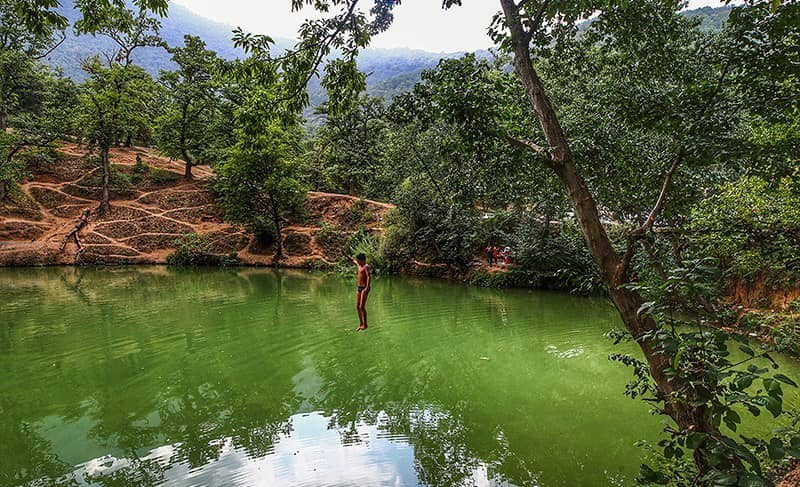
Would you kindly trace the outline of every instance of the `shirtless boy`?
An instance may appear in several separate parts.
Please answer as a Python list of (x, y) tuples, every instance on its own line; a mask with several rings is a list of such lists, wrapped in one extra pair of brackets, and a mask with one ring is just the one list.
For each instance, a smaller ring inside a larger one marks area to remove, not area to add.
[(367, 322), (367, 317), (366, 304), (369, 293), (371, 289), (371, 274), (369, 266), (366, 263), (366, 256), (362, 253), (357, 255), (353, 262), (358, 266), (357, 277), (357, 310), (360, 324), (356, 331), (364, 330), (368, 327)]

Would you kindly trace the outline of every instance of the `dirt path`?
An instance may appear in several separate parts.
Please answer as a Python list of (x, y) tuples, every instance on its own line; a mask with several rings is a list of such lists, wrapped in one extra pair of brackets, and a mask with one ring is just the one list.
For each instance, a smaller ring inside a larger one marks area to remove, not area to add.
[[(275, 248), (259, 246), (252, 235), (242, 227), (226, 223), (215, 203), (208, 184), (214, 173), (208, 166), (193, 167), (194, 180), (183, 180), (183, 162), (165, 159), (152, 150), (141, 148), (116, 148), (111, 151), (112, 165), (132, 181), (138, 156), (149, 169), (140, 182), (112, 191), (111, 211), (102, 216), (92, 215), (89, 225), (80, 234), (86, 249), (77, 262), (91, 264), (163, 263), (174, 250), (176, 240), (191, 232), (207, 237), (215, 254), (236, 254), (244, 264), (271, 265)], [(34, 178), (19, 185), (24, 195), (18, 202), (0, 204), (0, 265), (55, 264), (76, 264), (75, 243), (69, 242), (64, 253), (58, 250), (66, 235), (74, 226), (77, 216), (86, 208), (93, 210), (98, 206), (98, 171), (86, 163), (84, 150), (70, 143), (60, 148), (61, 158), (53, 167), (35, 173)], [(327, 222), (347, 236), (355, 230), (347, 221), (348, 210), (359, 198), (331, 193), (313, 192), (308, 195), (307, 207), (308, 219), (302, 222), (287, 222), (283, 233), (287, 255), (281, 261), (282, 265), (300, 267), (329, 263), (343, 251), (332, 242), (317, 242), (320, 222)], [(362, 199), (369, 221), (365, 226), (372, 231), (379, 231), (383, 213), (393, 207), (389, 204)]]

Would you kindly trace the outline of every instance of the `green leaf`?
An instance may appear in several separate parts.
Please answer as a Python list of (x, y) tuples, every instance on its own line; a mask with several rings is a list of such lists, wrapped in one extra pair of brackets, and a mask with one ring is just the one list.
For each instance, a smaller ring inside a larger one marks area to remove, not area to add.
[(785, 455), (785, 451), (782, 443), (780, 439), (776, 438), (772, 438), (767, 446), (769, 457), (774, 460), (778, 460), (782, 459)]
[(734, 381), (735, 386), (739, 390), (743, 390), (749, 387), (752, 383), (754, 379), (754, 376), (747, 374), (742, 374), (737, 377)]
[(754, 416), (759, 416), (761, 412), (760, 408), (754, 405), (748, 403), (747, 407), (750, 413)]
[(782, 390), (779, 382), (771, 378), (764, 378), (762, 381), (766, 391), (770, 396), (778, 397), (782, 395)]
[(791, 379), (785, 375), (783, 374), (776, 374), (772, 377), (777, 380), (789, 385), (796, 387), (797, 387), (797, 384)]
[(766, 409), (772, 413), (773, 417), (777, 417), (781, 414), (782, 410), (782, 400), (778, 398), (771, 396), (765, 396), (765, 405)]
[(706, 435), (703, 433), (690, 433), (687, 437), (686, 444), (687, 448), (692, 449), (696, 449), (703, 445), (706, 439)]

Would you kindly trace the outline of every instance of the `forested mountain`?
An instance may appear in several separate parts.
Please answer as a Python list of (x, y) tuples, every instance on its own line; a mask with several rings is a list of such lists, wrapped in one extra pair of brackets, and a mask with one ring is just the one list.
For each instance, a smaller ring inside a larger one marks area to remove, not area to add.
[(727, 20), (733, 7), (729, 5), (717, 8), (705, 7), (688, 11), (686, 13), (687, 16), (699, 18), (701, 21), (701, 28), (709, 30), (719, 30)]
[[(372, 94), (390, 97), (396, 93), (409, 90), (418, 79), (421, 72), (436, 65), (441, 58), (457, 56), (462, 53), (439, 53), (409, 49), (378, 49), (372, 48), (362, 53), (359, 63), (360, 69), (368, 74), (368, 91)], [(242, 50), (234, 48), (231, 38), (234, 27), (205, 18), (176, 3), (170, 3), (169, 17), (162, 19), (161, 36), (169, 46), (182, 45), (184, 35), (189, 34), (200, 36), (211, 50), (215, 51), (223, 58), (230, 59), (242, 56)], [(65, 41), (45, 59), (47, 63), (62, 70), (68, 76), (77, 80), (84, 80), (85, 74), (81, 67), (81, 61), (104, 50), (111, 50), (113, 42), (106, 38), (85, 35), (76, 36), (70, 27)], [(135, 62), (146, 69), (151, 75), (157, 76), (161, 69), (175, 69), (168, 53), (162, 48), (144, 47), (137, 50), (134, 56)], [(319, 103), (326, 97), (317, 79), (312, 79), (309, 88), (313, 106)], [(59, 11), (73, 23), (80, 15), (74, 8), (74, 0), (64, 0)], [(284, 49), (294, 44), (291, 39), (275, 38), (277, 49)]]
[[(380, 49), (373, 48), (363, 51), (359, 61), (360, 69), (369, 74), (367, 80), (368, 94), (390, 98), (399, 93), (409, 90), (420, 78), (420, 72), (436, 65), (441, 58), (455, 57), (463, 53), (440, 53), (409, 49)], [(168, 17), (162, 20), (161, 34), (167, 45), (182, 45), (184, 35), (189, 34), (200, 36), (206, 43), (209, 49), (216, 51), (221, 57), (229, 59), (242, 56), (241, 50), (234, 48), (231, 38), (233, 26), (207, 19), (176, 3), (171, 3)], [(111, 50), (112, 44), (108, 38), (85, 36), (76, 36), (69, 28), (65, 42), (47, 57), (46, 63), (62, 69), (65, 74), (77, 80), (86, 78), (81, 66), (82, 60), (103, 50)], [(137, 50), (134, 56), (136, 63), (143, 67), (154, 76), (162, 69), (174, 69), (169, 54), (162, 48), (144, 47)], [(706, 7), (685, 12), (689, 15), (700, 17), (705, 28), (718, 29), (727, 18), (731, 7), (716, 8)], [(317, 105), (326, 98), (318, 79), (313, 79), (309, 86), (312, 105)], [(60, 12), (73, 22), (79, 17), (72, 0), (63, 0)], [(292, 39), (275, 38), (277, 47), (281, 49), (293, 45)]]

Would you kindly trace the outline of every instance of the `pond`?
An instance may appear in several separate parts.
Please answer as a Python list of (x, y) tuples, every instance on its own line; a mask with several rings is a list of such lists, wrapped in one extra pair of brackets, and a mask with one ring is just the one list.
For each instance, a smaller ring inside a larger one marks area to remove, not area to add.
[[(525, 290), (485, 290), (439, 281), (389, 277), (376, 278), (369, 301), (370, 329), (356, 334), (353, 281), (325, 274), (260, 269), (194, 270), (143, 267), (98, 269), (86, 268), (0, 269), (0, 485), (24, 485), (46, 478), (45, 485), (246, 485), (283, 486), (630, 485), (644, 456), (637, 440), (657, 440), (661, 418), (649, 414), (648, 405), (622, 395), (632, 372), (606, 358), (613, 351), (635, 351), (631, 345), (614, 346), (603, 334), (618, 325), (617, 315), (607, 300)], [(784, 374), (800, 377), (798, 365), (789, 361)], [(800, 404), (793, 394), (789, 405)]]

